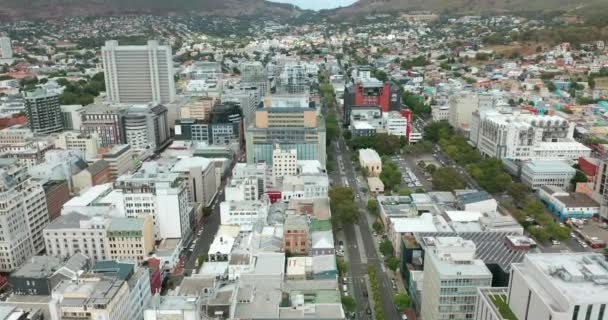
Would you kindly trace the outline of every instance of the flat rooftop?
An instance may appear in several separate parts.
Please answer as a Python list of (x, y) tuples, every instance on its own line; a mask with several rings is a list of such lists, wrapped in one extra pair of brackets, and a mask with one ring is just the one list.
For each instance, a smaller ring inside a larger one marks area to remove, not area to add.
[(424, 249), (424, 243), (422, 239), (426, 237), (460, 237), (466, 240), (472, 240), (476, 246), (476, 257), (484, 261), (485, 264), (497, 264), (504, 272), (509, 272), (513, 263), (521, 262), (527, 252), (513, 250), (504, 244), (506, 236), (519, 236), (520, 234), (513, 232), (435, 232), (425, 232), (423, 233), (417, 233), (414, 235), (417, 243)]
[[(604, 304), (608, 302), (608, 264), (605, 257), (601, 254), (589, 253), (544, 253), (542, 254), (528, 254), (522, 263), (513, 264), (513, 267), (522, 273), (528, 284), (536, 290), (552, 309), (563, 312), (568, 311), (564, 309), (571, 305)], [(564, 303), (561, 298), (565, 296), (569, 303)]]

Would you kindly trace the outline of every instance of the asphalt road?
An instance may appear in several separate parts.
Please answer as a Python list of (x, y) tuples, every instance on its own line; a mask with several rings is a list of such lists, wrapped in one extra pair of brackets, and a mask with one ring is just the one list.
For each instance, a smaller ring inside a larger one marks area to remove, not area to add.
[[(344, 226), (344, 231), (346, 242), (349, 266), (348, 274), (350, 283), (349, 292), (355, 299), (357, 306), (357, 314), (356, 319), (371, 319), (366, 312), (370, 304), (371, 292), (368, 291), (368, 297), (364, 297), (364, 291), (368, 290), (366, 280), (368, 265), (374, 266), (380, 279), (379, 284), (383, 310), (386, 319), (401, 319), (392, 301), (394, 294), (390, 280), (379, 257), (374, 243), (375, 239), (372, 235), (366, 212), (366, 196), (361, 192), (362, 182), (357, 180), (357, 176), (351, 158), (351, 151), (347, 146), (342, 136), (331, 144), (331, 155), (336, 159), (336, 171), (330, 175), (334, 185), (344, 185), (352, 188), (356, 196), (355, 202), (360, 212), (360, 218), (357, 224)], [(338, 107), (338, 118), (340, 118), (340, 111)]]

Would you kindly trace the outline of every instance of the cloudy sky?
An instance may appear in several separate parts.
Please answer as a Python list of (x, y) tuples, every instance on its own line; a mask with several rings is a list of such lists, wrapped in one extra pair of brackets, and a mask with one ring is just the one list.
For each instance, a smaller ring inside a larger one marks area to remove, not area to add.
[(357, 1), (358, 0), (269, 0), (275, 2), (289, 3), (294, 4), (304, 9), (310, 9), (315, 10), (336, 8), (342, 6), (347, 6)]

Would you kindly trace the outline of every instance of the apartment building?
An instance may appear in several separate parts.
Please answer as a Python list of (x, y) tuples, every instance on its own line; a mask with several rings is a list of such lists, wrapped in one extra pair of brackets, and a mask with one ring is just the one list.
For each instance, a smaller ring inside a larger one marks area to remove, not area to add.
[(217, 100), (213, 97), (196, 97), (189, 101), (185, 104), (180, 107), (180, 118), (183, 119), (204, 120), (208, 120), (211, 110), (215, 104)]
[(466, 92), (459, 95), (452, 96), (449, 101), (449, 108), (448, 121), (451, 126), (458, 130), (465, 132), (469, 131), (472, 119), (473, 112), (479, 110), (479, 96), (476, 94)]
[(101, 50), (105, 78), (106, 90), (109, 102), (118, 103), (136, 103), (136, 104), (153, 102), (166, 104), (175, 100), (175, 88), (171, 46), (161, 45), (155, 40), (148, 41), (147, 45), (139, 46), (134, 45), (120, 46), (116, 40), (107, 41)]
[(148, 257), (149, 253), (154, 250), (154, 229), (151, 217), (147, 216), (142, 218), (112, 218), (107, 229), (107, 234), (110, 258), (123, 261), (134, 261), (140, 264)]
[(473, 319), (477, 300), (477, 287), (490, 287), (492, 283), (492, 274), (482, 260), (476, 258), (476, 245), (470, 240), (465, 240), (459, 237), (429, 237), (424, 239), (427, 246), (424, 257), (424, 267), (423, 290), (421, 313), (423, 319), (445, 320), (450, 319)]
[(277, 146), (273, 151), (272, 170), (273, 176), (275, 180), (280, 179), (287, 176), (293, 176), (297, 175), (297, 149), (282, 150)]
[(114, 185), (116, 189), (122, 190), (126, 217), (140, 217), (151, 216), (155, 229), (155, 239), (176, 238), (187, 239), (191, 233), (191, 228), (194, 221), (194, 209), (191, 204), (190, 194), (187, 181), (178, 173), (169, 171), (168, 168), (160, 167), (154, 162), (146, 163), (138, 172), (121, 176), (117, 180)]
[(65, 130), (73, 130), (78, 131), (81, 129), (82, 119), (82, 112), (84, 111), (84, 107), (79, 104), (75, 105), (61, 105), (60, 108), (64, 126)]
[(58, 93), (51, 92), (41, 89), (33, 92), (25, 92), (24, 95), (29, 126), (32, 131), (37, 134), (48, 134), (62, 131), (64, 128), (63, 119), (62, 119)]

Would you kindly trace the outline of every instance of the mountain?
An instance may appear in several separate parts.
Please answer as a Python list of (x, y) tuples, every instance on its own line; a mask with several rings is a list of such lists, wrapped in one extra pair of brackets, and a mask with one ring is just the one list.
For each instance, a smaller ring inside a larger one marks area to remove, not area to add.
[(287, 16), (301, 12), (298, 8), (288, 4), (276, 3), (260, 0), (0, 0), (0, 22), (4, 20), (31, 19), (43, 19), (61, 17), (118, 15), (135, 14), (172, 15), (204, 15), (235, 16), (259, 14)]
[(608, 0), (360, 0), (348, 7), (337, 9), (336, 14), (344, 16), (358, 14), (366, 14), (374, 12), (381, 13), (388, 13), (398, 11), (430, 11), (436, 13), (449, 13), (472, 14), (495, 13), (520, 12), (537, 12), (564, 11), (579, 14), (591, 13), (599, 8), (608, 9)]

